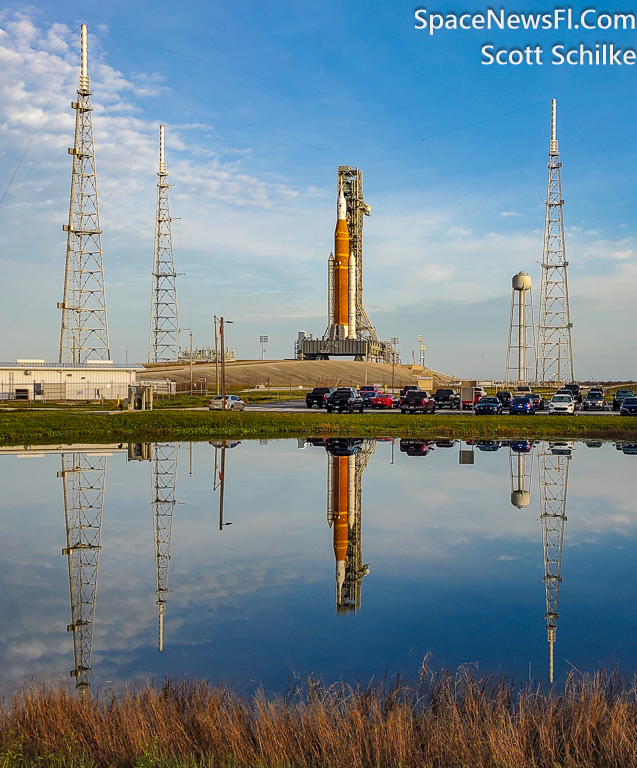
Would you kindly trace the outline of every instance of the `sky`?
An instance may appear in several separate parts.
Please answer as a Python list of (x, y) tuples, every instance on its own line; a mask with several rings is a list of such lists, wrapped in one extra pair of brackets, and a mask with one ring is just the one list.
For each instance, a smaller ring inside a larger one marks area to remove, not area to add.
[[(337, 165), (362, 168), (366, 201), (373, 207), (364, 229), (364, 305), (381, 338), (399, 337), (402, 361), (409, 362), (422, 334), (429, 367), (458, 376), (503, 378), (513, 275), (521, 270), (531, 274), (538, 311), (550, 128), (550, 99), (557, 98), (575, 373), (577, 379), (635, 379), (634, 307), (637, 296), (637, 159), (634, 152), (636, 65), (552, 65), (551, 47), (605, 44), (626, 50), (636, 45), (635, 31), (618, 29), (461, 29), (417, 30), (413, 4), (390, 2), (296, 2), (114, 2), (10, 3), (0, 8), (0, 261), (1, 274), (0, 359), (26, 357), (57, 359), (66, 239), (61, 226), (68, 218), (74, 114), (70, 106), (78, 86), (80, 23), (89, 25), (89, 60), (111, 352), (117, 362), (147, 360), (159, 124), (165, 124), (170, 181), (179, 310), (184, 347), (191, 329), (195, 348), (214, 344), (213, 315), (233, 320), (226, 337), (241, 359), (260, 356), (259, 335), (268, 334), (267, 358), (292, 357), (297, 330), (322, 335), (326, 324), (326, 264), (333, 245)], [(484, 65), (481, 48), (489, 43), (497, 50), (542, 46), (544, 64)], [(488, 6), (470, 1), (463, 6), (439, 5), (442, 14), (486, 13)], [(586, 19), (629, 10), (611, 1)], [(506, 14), (538, 10), (503, 6)], [(572, 6), (575, 18), (586, 6)]]

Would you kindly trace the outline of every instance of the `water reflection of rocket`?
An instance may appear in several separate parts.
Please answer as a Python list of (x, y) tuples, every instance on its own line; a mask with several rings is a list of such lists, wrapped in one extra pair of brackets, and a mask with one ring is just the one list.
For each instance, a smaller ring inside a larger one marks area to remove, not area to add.
[(347, 207), (341, 184), (337, 202), (337, 222), (335, 232), (335, 241), (334, 254), (330, 256), (328, 264), (330, 289), (328, 314), (331, 334), (334, 339), (356, 338), (356, 257), (350, 253), (350, 238), (347, 221)]
[(361, 594), (360, 587), (362, 579), (369, 571), (368, 565), (362, 563), (361, 514), (361, 475), (376, 445), (371, 441), (349, 440), (326, 440), (326, 447), (328, 458), (328, 494), (327, 507), (328, 523), (333, 529), (333, 544), (335, 557), (336, 601), (337, 613), (342, 614), (357, 610), (360, 606)]

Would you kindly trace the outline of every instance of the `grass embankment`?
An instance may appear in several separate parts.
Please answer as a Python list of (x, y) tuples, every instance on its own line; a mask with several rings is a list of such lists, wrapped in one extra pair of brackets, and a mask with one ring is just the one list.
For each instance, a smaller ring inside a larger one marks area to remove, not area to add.
[(483, 768), (620, 768), (637, 767), (637, 709), (635, 685), (616, 676), (570, 679), (561, 692), (545, 691), (528, 685), (520, 691), (505, 681), (475, 677), (463, 670), (454, 675), (422, 673), (419, 684), (412, 689), (401, 685), (353, 688), (340, 684), (328, 688), (311, 681), (302, 691), (292, 690), (284, 698), (270, 699), (260, 693), (248, 699), (204, 683), (165, 684), (160, 688), (149, 688), (117, 698), (74, 698), (66, 692), (36, 692), (18, 696), (0, 712), (0, 765), (5, 768), (39, 766), (149, 768), (206, 766), (220, 768), (452, 768), (476, 766)]
[(159, 410), (150, 412), (104, 414), (66, 411), (25, 411), (0, 412), (0, 445), (89, 442), (144, 442), (163, 439), (198, 440), (217, 438), (315, 436), (390, 436), (420, 438), (448, 437), (486, 439), (523, 437), (534, 438), (570, 438), (616, 439), (637, 443), (637, 419), (622, 419), (611, 416), (476, 417), (468, 414), (410, 416), (401, 414), (331, 415), (315, 412), (298, 414)]

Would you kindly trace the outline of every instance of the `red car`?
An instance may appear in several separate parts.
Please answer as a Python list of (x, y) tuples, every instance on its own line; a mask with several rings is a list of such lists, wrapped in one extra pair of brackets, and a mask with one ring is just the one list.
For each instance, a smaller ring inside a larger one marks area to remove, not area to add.
[(372, 408), (390, 408), (398, 407), (398, 400), (390, 393), (378, 393), (372, 398), (371, 403)]

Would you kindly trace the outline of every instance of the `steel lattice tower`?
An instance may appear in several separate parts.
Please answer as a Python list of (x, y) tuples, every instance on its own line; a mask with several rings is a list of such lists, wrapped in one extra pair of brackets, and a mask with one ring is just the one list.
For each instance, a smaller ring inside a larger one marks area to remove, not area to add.
[(571, 327), (568, 296), (567, 275), (567, 265), (565, 250), (561, 180), (561, 165), (556, 132), (556, 100), (553, 99), (550, 149), (549, 153), (545, 227), (539, 319), (536, 382), (544, 384), (557, 384), (574, 379), (571, 340)]
[(545, 443), (539, 454), (539, 474), (541, 517), (544, 563), (544, 577), (546, 604), (546, 625), (549, 648), (549, 682), (553, 683), (554, 673), (554, 646), (559, 615), (558, 609), (559, 589), (562, 581), (561, 574), (562, 551), (566, 514), (567, 486), (570, 455), (555, 455)]
[(159, 625), (158, 649), (163, 652), (163, 628), (165, 609), (167, 603), (172, 524), (176, 502), (175, 495), (177, 464), (179, 446), (172, 444), (154, 444), (151, 464), (151, 486), (153, 513), (156, 568), (156, 588)]
[(62, 471), (57, 474), (63, 478), (63, 483), (67, 544), (62, 552), (68, 559), (72, 623), (66, 628), (73, 633), (75, 667), (69, 674), (76, 679), (76, 686), (82, 694), (86, 694), (90, 685), (92, 643), (97, 591), (99, 558), (106, 465), (106, 457), (74, 452), (62, 454)]
[(170, 211), (169, 206), (169, 183), (164, 148), (164, 125), (160, 129), (160, 148), (159, 157), (157, 209), (154, 256), (149, 349), (148, 362), (173, 362), (179, 358), (180, 347), (176, 287), (176, 277), (173, 254)]
[(88, 359), (110, 360), (99, 211), (96, 173), (93, 140), (91, 94), (87, 66), (86, 24), (81, 26), (81, 72), (76, 102), (71, 103), (76, 115), (74, 148), (67, 150), (73, 157), (73, 164), (68, 225), (63, 226), (67, 234), (67, 246), (63, 301), (57, 305), (62, 311), (62, 319), (59, 358), (60, 363), (85, 363)]

